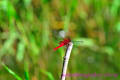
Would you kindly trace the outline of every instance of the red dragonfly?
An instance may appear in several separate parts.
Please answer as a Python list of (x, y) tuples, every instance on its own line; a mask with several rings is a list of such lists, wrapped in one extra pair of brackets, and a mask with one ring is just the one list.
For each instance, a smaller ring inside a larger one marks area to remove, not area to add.
[(73, 44), (77, 42), (78, 43), (79, 42), (83, 42), (81, 41), (71, 41), (71, 39), (69, 38), (65, 38), (64, 40), (60, 42), (59, 46), (58, 46), (55, 48), (53, 49), (56, 50), (61, 47), (69, 44), (69, 42), (73, 42)]

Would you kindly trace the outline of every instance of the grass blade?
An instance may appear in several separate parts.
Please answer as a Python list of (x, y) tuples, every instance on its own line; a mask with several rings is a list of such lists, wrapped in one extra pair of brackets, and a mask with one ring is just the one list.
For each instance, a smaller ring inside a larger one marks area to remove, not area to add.
[(28, 63), (26, 61), (25, 64), (25, 68), (24, 66), (25, 72), (24, 71), (25, 79), (26, 80), (30, 80), (29, 73)]
[(15, 80), (22, 80), (21, 77), (20, 77), (14, 72), (3, 63), (4, 64), (2, 64), (5, 69), (12, 75), (17, 79)]
[(51, 73), (46, 71), (42, 69), (40, 69), (40, 73), (41, 72), (47, 76), (48, 76), (49, 80), (55, 80), (52, 74)]

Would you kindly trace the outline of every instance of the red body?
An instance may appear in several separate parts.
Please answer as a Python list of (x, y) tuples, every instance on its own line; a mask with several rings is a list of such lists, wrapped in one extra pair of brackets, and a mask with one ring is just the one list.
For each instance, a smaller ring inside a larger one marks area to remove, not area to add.
[(68, 44), (68, 43), (72, 41), (69, 39), (64, 39), (64, 41), (61, 41), (59, 46), (53, 49), (56, 50), (61, 47)]

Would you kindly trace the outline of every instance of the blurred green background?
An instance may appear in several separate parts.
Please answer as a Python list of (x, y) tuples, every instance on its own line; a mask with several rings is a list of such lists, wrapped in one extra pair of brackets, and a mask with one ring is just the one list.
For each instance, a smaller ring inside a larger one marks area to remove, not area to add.
[(118, 74), (118, 77), (111, 76), (107, 77), (103, 76), (97, 77), (87, 77), (89, 78), (81, 77), (67, 77), (66, 80), (120, 80), (120, 0), (0, 0), (0, 80), (59, 80), (61, 74), (64, 54), (65, 52), (65, 46), (55, 51), (52, 49), (59, 45), (59, 43), (63, 38), (59, 35), (64, 33), (73, 40), (81, 40), (84, 42), (77, 45), (74, 45), (68, 67), (67, 73), (73, 74), (71, 73), (91, 74), (95, 73), (98, 74), (103, 74), (107, 73), (112, 74)]

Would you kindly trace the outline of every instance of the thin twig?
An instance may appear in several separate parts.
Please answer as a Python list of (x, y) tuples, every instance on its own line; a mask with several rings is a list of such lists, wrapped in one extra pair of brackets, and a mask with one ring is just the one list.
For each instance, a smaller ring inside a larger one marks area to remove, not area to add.
[(70, 56), (72, 50), (73, 44), (72, 42), (69, 42), (66, 52), (64, 58), (63, 65), (62, 69), (61, 80), (65, 80), (67, 69), (68, 64)]

